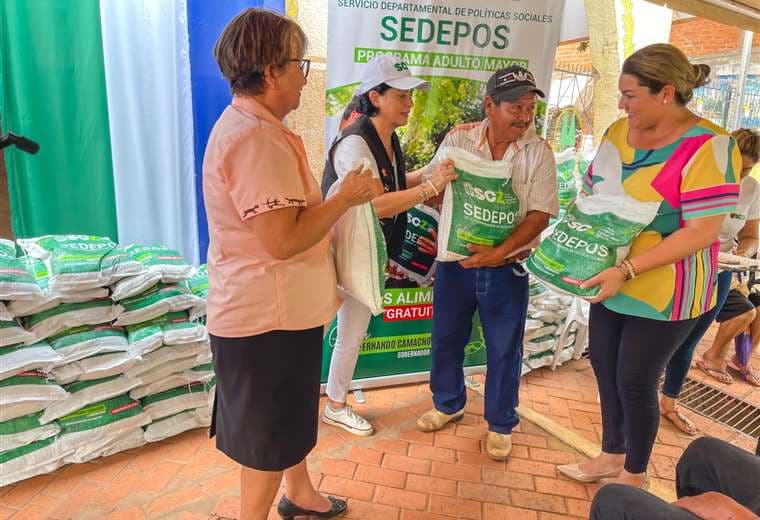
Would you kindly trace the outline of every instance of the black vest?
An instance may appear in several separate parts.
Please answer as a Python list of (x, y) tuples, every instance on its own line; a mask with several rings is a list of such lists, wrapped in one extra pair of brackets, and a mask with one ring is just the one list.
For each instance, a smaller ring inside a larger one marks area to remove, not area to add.
[[(377, 163), (385, 193), (406, 190), (405, 168), (404, 159), (399, 140), (395, 132), (391, 136), (395, 162), (397, 169), (395, 175), (393, 166), (386, 153), (384, 146), (373, 125), (367, 116), (363, 116), (342, 131), (339, 137), (333, 142), (327, 157), (323, 174), (321, 189), (325, 199), (328, 191), (338, 178), (333, 162), (334, 153), (337, 146), (343, 139), (350, 135), (357, 135), (363, 138)], [(388, 255), (392, 259), (400, 251), (404, 240), (407, 219), (406, 212), (402, 212), (391, 217), (380, 219), (381, 227), (385, 238)]]

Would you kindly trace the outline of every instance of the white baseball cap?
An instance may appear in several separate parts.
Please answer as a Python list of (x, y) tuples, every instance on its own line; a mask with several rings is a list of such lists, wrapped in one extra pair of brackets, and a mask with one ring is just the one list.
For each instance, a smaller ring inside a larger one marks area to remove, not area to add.
[(407, 66), (400, 57), (391, 55), (381, 55), (375, 57), (368, 62), (363, 74), (361, 83), (355, 94), (361, 95), (384, 83), (393, 88), (401, 90), (409, 90), (413, 89), (430, 90), (430, 83), (417, 77), (412, 76)]

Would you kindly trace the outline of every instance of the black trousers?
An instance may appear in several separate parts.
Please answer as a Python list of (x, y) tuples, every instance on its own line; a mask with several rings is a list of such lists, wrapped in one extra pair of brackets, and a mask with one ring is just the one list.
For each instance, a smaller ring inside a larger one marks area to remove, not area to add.
[(659, 407), (657, 391), (658, 380), (671, 357), (692, 331), (699, 319), (675, 321), (661, 321), (616, 313), (599, 304), (591, 305), (589, 329), (589, 343), (591, 363), (597, 380), (600, 395), (603, 429), (602, 450), (607, 453), (626, 455), (625, 469), (632, 473), (642, 473), (646, 470), (659, 425)]
[[(676, 488), (678, 497), (693, 496), (712, 491), (724, 494), (760, 516), (760, 457), (715, 438), (703, 437), (692, 442), (681, 457), (677, 466)], [(592, 504), (590, 518), (596, 520), (693, 520), (699, 518), (684, 510), (676, 507), (645, 491), (627, 485), (611, 484), (603, 487), (598, 491)]]

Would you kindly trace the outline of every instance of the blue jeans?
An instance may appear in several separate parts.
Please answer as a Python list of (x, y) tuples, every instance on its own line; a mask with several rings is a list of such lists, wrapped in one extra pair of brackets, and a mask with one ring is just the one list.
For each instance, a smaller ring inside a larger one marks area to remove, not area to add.
[(483, 329), (486, 346), (488, 374), (485, 391), (485, 417), (491, 431), (509, 434), (519, 421), (516, 411), (522, 362), (524, 330), (528, 304), (528, 276), (521, 266), (514, 264), (490, 268), (464, 269), (456, 262), (442, 262), (437, 265), (433, 302), (432, 361), (430, 386), (435, 408), (443, 413), (452, 414), (464, 408), (466, 400), (463, 367), (465, 346), (469, 341), (474, 313), (478, 310)]
[(695, 327), (687, 338), (673, 355), (666, 368), (662, 394), (672, 398), (678, 398), (688, 374), (696, 347), (717, 316), (726, 300), (731, 285), (732, 275), (731, 271), (723, 271), (718, 274), (716, 305), (700, 317)]

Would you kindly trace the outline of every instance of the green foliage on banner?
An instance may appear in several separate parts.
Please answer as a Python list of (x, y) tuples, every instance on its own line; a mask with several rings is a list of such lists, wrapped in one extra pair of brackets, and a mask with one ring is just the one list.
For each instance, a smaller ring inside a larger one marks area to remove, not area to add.
[[(420, 76), (431, 83), (431, 89), (427, 91), (415, 91), (414, 102), (408, 125), (397, 130), (405, 154), (407, 170), (412, 171), (428, 164), (447, 133), (458, 124), (483, 120), (482, 102), (485, 95), (485, 82), (476, 80), (443, 76)], [(326, 115), (330, 117), (341, 114), (355, 93), (358, 83), (332, 88), (326, 92)], [(536, 105), (536, 114), (535, 118), (536, 132), (541, 136), (547, 107), (545, 102), (539, 101)]]
[(330, 117), (341, 114), (354, 95), (360, 83), (354, 83), (331, 89), (326, 91), (325, 108), (327, 117)]
[(483, 116), (482, 103), (485, 93), (485, 83), (475, 80), (447, 77), (424, 76), (431, 84), (431, 91), (416, 91), (414, 100), (415, 105), (410, 115), (409, 125), (398, 130), (406, 158), (407, 169), (410, 171), (426, 165), (433, 157), (440, 143), (448, 132), (458, 124), (481, 120)]

